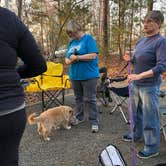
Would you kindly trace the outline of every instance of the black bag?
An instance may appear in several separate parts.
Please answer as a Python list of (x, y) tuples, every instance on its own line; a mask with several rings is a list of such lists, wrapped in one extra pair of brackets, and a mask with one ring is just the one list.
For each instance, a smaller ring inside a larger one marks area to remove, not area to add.
[(103, 166), (127, 166), (126, 162), (125, 162), (123, 157), (120, 151), (115, 145), (110, 144), (106, 146), (100, 153), (98, 157), (99, 159), (99, 164)]

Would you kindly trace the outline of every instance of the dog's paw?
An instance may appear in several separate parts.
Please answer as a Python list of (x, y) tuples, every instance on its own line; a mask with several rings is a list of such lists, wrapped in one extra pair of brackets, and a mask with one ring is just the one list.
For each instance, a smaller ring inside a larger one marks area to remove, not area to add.
[(71, 126), (67, 126), (66, 129), (70, 130), (71, 128)]
[(48, 137), (47, 136), (46, 141), (50, 141), (50, 138)]

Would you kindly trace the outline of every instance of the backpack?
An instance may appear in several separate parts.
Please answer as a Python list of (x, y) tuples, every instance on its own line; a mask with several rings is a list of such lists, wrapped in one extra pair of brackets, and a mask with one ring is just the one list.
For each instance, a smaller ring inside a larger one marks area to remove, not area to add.
[(98, 159), (98, 166), (100, 165), (103, 166), (127, 166), (127, 165), (120, 151), (115, 145), (110, 144), (106, 146), (100, 153), (98, 157), (99, 161)]

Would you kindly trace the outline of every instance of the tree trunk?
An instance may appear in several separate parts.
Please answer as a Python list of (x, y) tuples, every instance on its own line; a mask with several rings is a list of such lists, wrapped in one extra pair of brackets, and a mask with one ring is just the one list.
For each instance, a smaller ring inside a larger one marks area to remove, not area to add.
[(18, 16), (21, 20), (22, 12), (22, 0), (18, 0), (17, 2), (18, 6)]
[(99, 33), (98, 31), (99, 35), (99, 45), (103, 47), (103, 41), (102, 43), (103, 37), (103, 0), (99, 0), (99, 5), (100, 3), (99, 7), (100, 5), (99, 10)]
[(131, 19), (130, 32), (129, 40), (130, 42), (130, 51), (131, 53), (132, 45), (132, 41), (133, 29), (132, 31), (133, 27), (133, 23), (134, 9), (134, 0), (132, 0), (131, 4), (132, 3), (131, 7), (132, 5), (132, 7), (131, 11), (132, 9), (131, 13), (131, 17), (130, 21)]
[(122, 50), (122, 46), (124, 46), (125, 42), (123, 41), (124, 39), (124, 30), (125, 28), (124, 23), (125, 9), (126, 11), (125, 5), (125, 1), (121, 0), (119, 0), (119, 15), (118, 22), (119, 26), (118, 37), (118, 46), (120, 59), (121, 59), (123, 54)]
[[(40, 23), (41, 33), (41, 45), (42, 49), (41, 47), (43, 53), (44, 50), (45, 51), (44, 45), (44, 41), (43, 30), (43, 17), (41, 15), (40, 19)], [(40, 4), (41, 6), (41, 10), (40, 8), (42, 14), (43, 8), (43, 2), (41, 0)]]
[(140, 23), (140, 28), (139, 26), (140, 36), (142, 33), (142, 28), (141, 24), (142, 12), (142, 8), (143, 2), (144, 1), (140, 0), (140, 10), (139, 8), (140, 16), (139, 14), (140, 20), (139, 19)]
[(106, 61), (107, 63), (108, 51), (108, 14), (109, 12), (108, 11), (109, 7), (108, 9), (109, 4), (109, 0), (104, 0), (103, 3), (103, 48), (104, 56), (106, 57)]
[(147, 12), (154, 10), (153, 9), (153, 0), (147, 0)]

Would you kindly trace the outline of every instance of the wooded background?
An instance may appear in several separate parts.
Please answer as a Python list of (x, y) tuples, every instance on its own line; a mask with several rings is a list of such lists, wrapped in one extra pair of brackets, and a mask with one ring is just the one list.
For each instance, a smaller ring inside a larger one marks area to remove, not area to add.
[[(20, 18), (29, 28), (32, 32), (36, 39), (43, 53), (51, 55), (53, 59), (56, 50), (65, 49), (67, 44), (70, 40), (66, 34), (65, 25), (69, 19), (74, 19), (78, 21), (82, 26), (87, 33), (91, 33), (97, 41), (101, 54), (106, 57), (106, 62), (108, 56), (113, 56), (117, 55), (120, 59), (126, 49), (133, 50), (136, 42), (143, 34), (143, 26), (142, 22), (145, 15), (148, 11), (155, 9), (154, 6), (160, 5), (158, 8), (166, 15), (166, 0), (160, 0), (160, 2), (155, 0), (15, 0), (16, 4), (16, 12)], [(161, 31), (163, 35), (166, 35), (166, 27), (164, 23)], [(8, 7), (12, 0), (5, 0), (4, 5)]]

